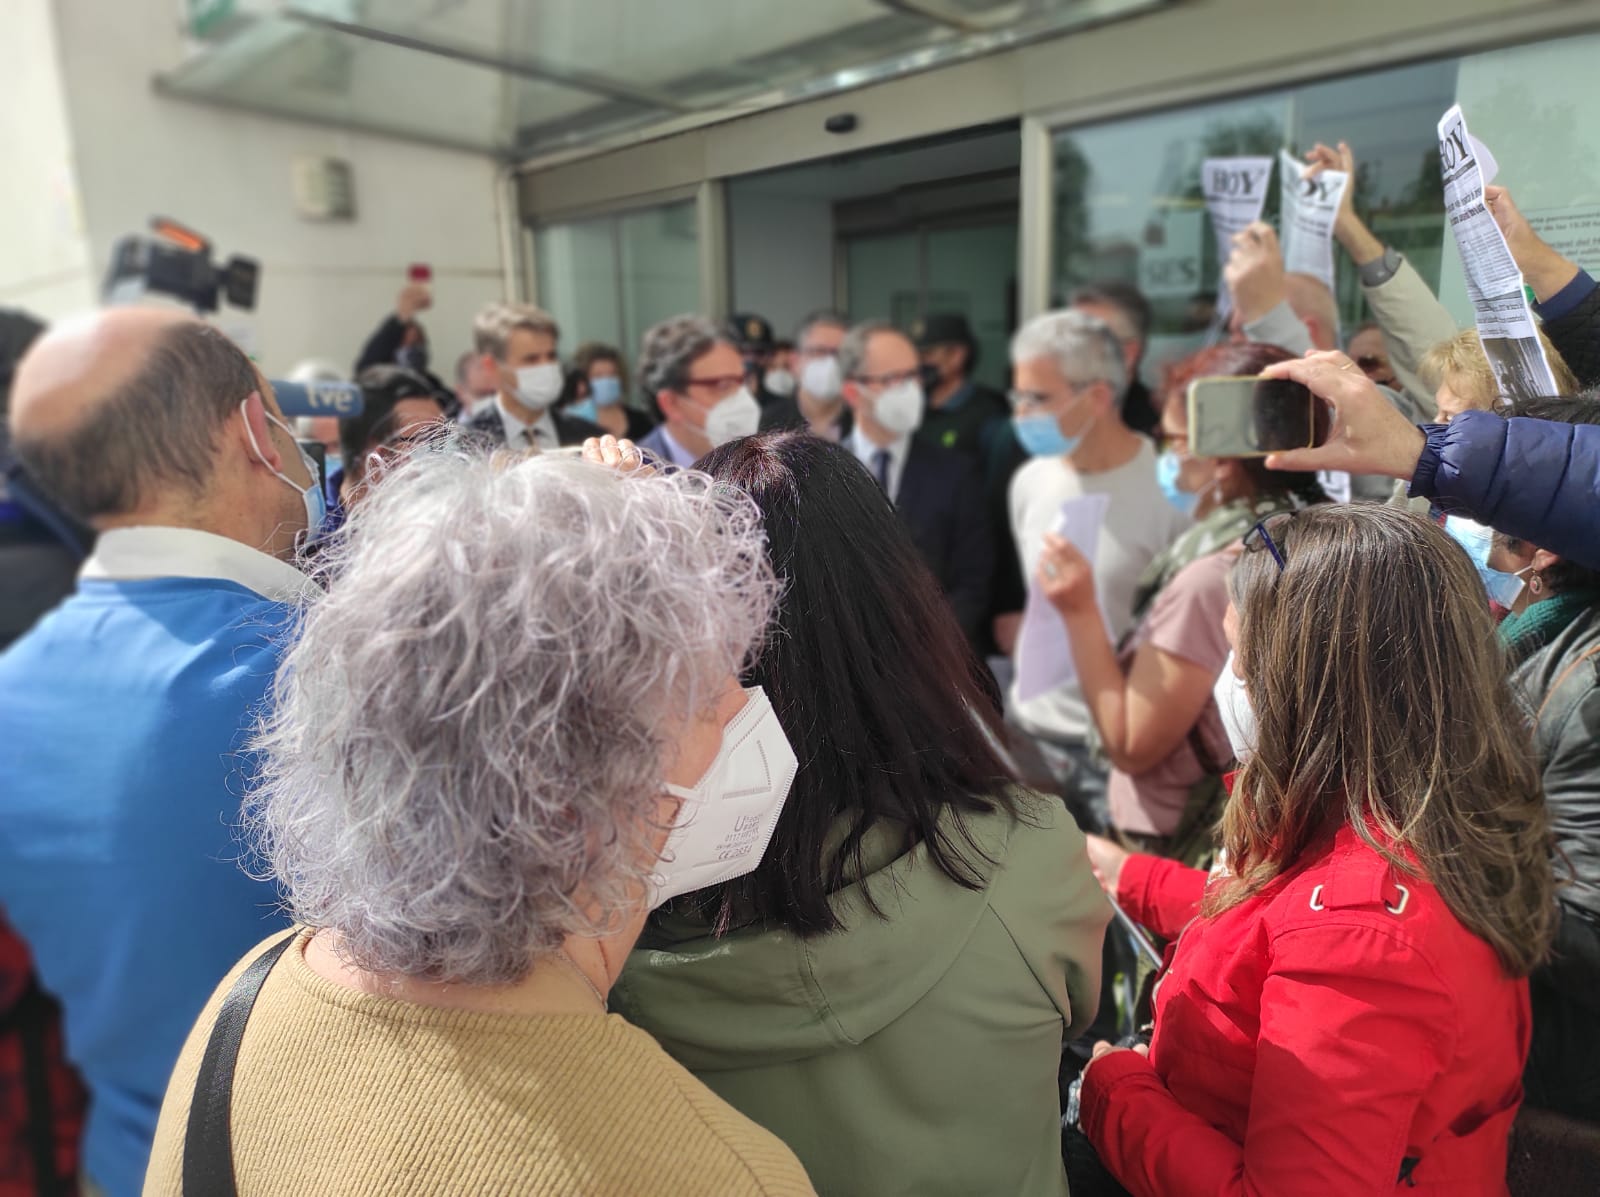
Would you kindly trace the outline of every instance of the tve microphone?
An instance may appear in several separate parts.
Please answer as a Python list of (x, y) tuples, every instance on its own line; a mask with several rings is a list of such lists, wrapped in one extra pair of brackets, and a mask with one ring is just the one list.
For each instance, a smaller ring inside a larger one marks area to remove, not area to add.
[(348, 418), (361, 414), (364, 408), (364, 398), (360, 387), (352, 383), (329, 381), (302, 383), (283, 380), (272, 380), (271, 385), (275, 393), (279, 406), (285, 417), (325, 417)]

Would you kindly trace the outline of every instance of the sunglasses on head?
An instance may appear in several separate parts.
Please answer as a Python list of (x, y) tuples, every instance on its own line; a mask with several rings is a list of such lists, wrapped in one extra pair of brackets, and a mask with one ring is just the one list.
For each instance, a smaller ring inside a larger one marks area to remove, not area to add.
[(1286, 558), (1281, 543), (1281, 536), (1296, 513), (1292, 512), (1278, 512), (1256, 523), (1245, 535), (1242, 542), (1246, 552), (1265, 551), (1270, 554), (1280, 573), (1286, 568)]

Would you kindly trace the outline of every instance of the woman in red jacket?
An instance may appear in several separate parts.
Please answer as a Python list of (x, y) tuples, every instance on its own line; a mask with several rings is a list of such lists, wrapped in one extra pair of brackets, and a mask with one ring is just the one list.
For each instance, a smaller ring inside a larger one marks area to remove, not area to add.
[[(1507, 1143), (1529, 1042), (1528, 972), (1546, 955), (1553, 927), (1552, 879), (1538, 771), (1474, 567), (1438, 527), (1391, 507), (1339, 505), (1274, 516), (1252, 533), (1232, 579), (1228, 631), (1257, 726), (1221, 822), (1226, 865), (1211, 876), (1099, 842), (1091, 851), (1105, 886), (1134, 918), (1176, 941), (1155, 998), (1155, 1033), (1148, 1052), (1100, 1048), (1083, 1077), (1080, 1124), (1107, 1166), (1134, 1195), (1505, 1194)], [(1053, 598), (1063, 610), (1094, 597), (1079, 591), (1086, 565), (1069, 549), (1054, 552)]]

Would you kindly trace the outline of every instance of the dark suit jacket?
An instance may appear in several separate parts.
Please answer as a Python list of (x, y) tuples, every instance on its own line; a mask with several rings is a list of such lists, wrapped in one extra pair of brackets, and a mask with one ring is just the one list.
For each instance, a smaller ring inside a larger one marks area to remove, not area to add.
[(636, 446), (644, 454), (669, 471), (681, 468), (674, 460), (664, 439), (666, 425), (663, 423), (658, 425), (644, 437), (636, 442)]
[(960, 624), (974, 647), (980, 651), (987, 637), (991, 580), (994, 569), (994, 554), (989, 516), (979, 471), (968, 455), (912, 439), (895, 507), (951, 603)]
[[(581, 445), (587, 438), (605, 436), (604, 430), (589, 421), (552, 411), (551, 415), (556, 429), (559, 445), (563, 447)], [(504, 424), (497, 406), (489, 404), (484, 411), (467, 422), (467, 428), (501, 443), (505, 440)]]

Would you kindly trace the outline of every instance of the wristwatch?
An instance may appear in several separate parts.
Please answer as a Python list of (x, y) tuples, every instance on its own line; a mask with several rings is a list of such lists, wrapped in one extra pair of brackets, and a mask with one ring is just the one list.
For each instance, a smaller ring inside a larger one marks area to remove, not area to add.
[(1371, 288), (1379, 286), (1389, 281), (1397, 272), (1404, 260), (1401, 254), (1391, 247), (1385, 245), (1383, 255), (1358, 267), (1361, 283), (1364, 287)]

